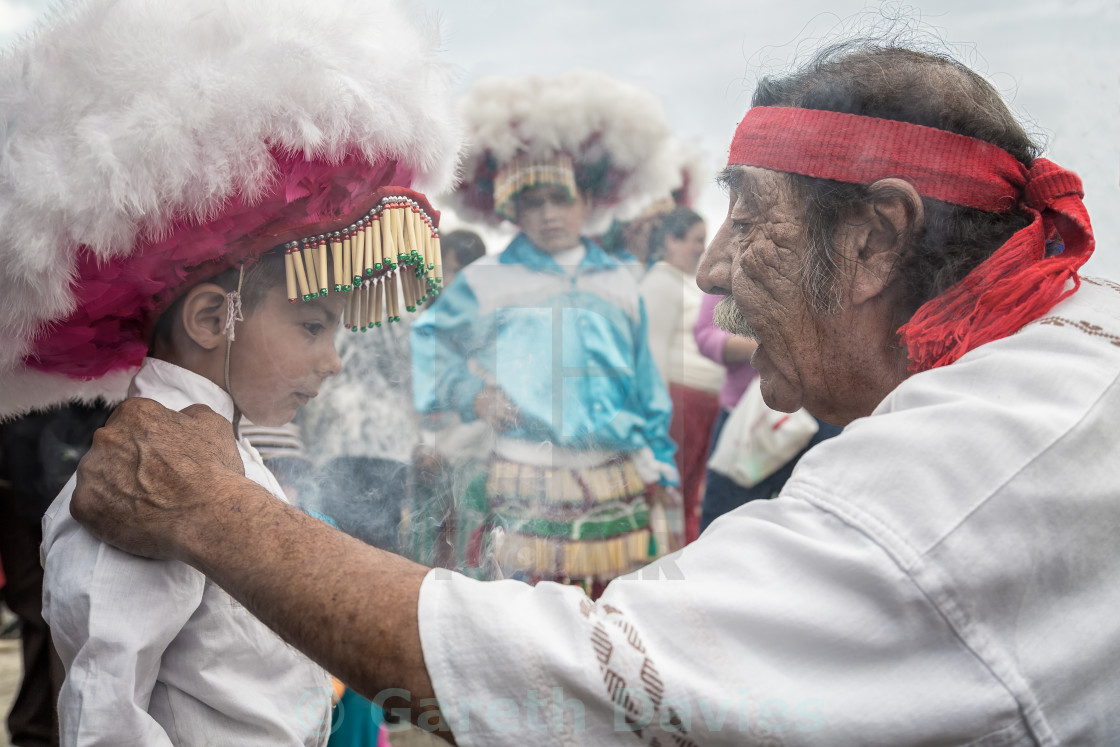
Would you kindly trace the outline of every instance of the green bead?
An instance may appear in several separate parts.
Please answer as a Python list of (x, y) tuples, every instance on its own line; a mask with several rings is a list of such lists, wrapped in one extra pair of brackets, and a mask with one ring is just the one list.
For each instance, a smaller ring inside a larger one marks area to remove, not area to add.
[(365, 271), (365, 276), (368, 277), (372, 277), (373, 273), (373, 269), (371, 268), (366, 268)]

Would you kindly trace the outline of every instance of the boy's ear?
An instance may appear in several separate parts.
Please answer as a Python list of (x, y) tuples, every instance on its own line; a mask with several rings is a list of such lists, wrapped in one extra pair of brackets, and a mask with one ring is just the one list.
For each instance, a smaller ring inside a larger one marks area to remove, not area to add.
[(205, 350), (212, 350), (225, 343), (226, 339), (223, 333), (226, 314), (226, 291), (219, 285), (212, 283), (202, 283), (191, 288), (184, 298), (181, 318), (185, 332), (190, 339)]

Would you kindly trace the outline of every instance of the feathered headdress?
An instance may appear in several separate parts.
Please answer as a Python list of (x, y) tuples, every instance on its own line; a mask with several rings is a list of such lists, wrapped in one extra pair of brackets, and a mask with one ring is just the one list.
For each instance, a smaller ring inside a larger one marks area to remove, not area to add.
[(671, 144), (669, 125), (660, 102), (649, 92), (597, 72), (577, 70), (555, 76), (487, 77), (477, 81), (460, 107), (469, 140), (464, 153), (463, 183), (444, 202), (468, 220), (494, 221), (503, 217), (514, 220), (513, 201), (520, 189), (537, 184), (556, 184), (570, 189), (575, 185), (593, 201), (589, 228), (603, 227), (616, 217), (631, 217), (654, 200), (681, 188), (684, 179), (680, 155)]
[[(449, 70), (436, 59), (437, 35), (418, 29), (395, 3), (366, 0), (190, 0), (80, 0), (58, 10), (0, 60), (0, 391), (0, 418), (73, 398), (119, 397), (147, 348), (145, 336), (157, 314), (191, 283), (281, 245), (289, 245), (289, 269), (302, 297), (372, 276), (375, 242), (387, 263), (435, 264), (430, 238), (437, 215), (410, 186), (444, 189), (453, 177), (459, 135), (449, 104)], [(334, 268), (335, 257), (351, 260), (345, 274)], [(355, 311), (365, 321), (369, 304)]]

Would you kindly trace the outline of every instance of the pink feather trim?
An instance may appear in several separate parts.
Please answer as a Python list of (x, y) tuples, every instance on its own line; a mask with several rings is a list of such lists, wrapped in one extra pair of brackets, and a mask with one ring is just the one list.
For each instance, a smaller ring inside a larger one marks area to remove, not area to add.
[(410, 169), (391, 159), (373, 165), (355, 156), (334, 164), (276, 153), (276, 173), (272, 187), (252, 204), (235, 198), (207, 222), (180, 220), (170, 227), (165, 236), (140, 243), (130, 254), (101, 264), (85, 247), (79, 249), (78, 273), (73, 288), (78, 307), (68, 318), (42, 331), (33, 342), (32, 353), (24, 359), (28, 367), (86, 381), (118, 370), (136, 368), (147, 353), (151, 331), (160, 313), (192, 286), (240, 262), (250, 262), (287, 240), (342, 229), (372, 205), (371, 196), (376, 189), (390, 185), (409, 188), (413, 175)]

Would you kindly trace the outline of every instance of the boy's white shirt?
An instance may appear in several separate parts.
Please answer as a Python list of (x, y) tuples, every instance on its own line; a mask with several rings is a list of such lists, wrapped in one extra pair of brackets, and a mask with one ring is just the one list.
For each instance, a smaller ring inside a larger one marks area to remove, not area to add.
[[(330, 731), (330, 681), (326, 672), (281, 639), (199, 571), (178, 561), (156, 561), (129, 555), (97, 540), (71, 517), (69, 507), (75, 481), (73, 477), (44, 516), (42, 554), (45, 571), (43, 613), (67, 672), (58, 704), (63, 746), (101, 745), (151, 747), (159, 745), (325, 745)], [(133, 380), (128, 395), (150, 398), (175, 411), (200, 402), (231, 420), (235, 406), (226, 392), (206, 378), (174, 365), (148, 357)], [(237, 440), (247, 476), (286, 502), (282, 489), (257, 452), (245, 439)]]

